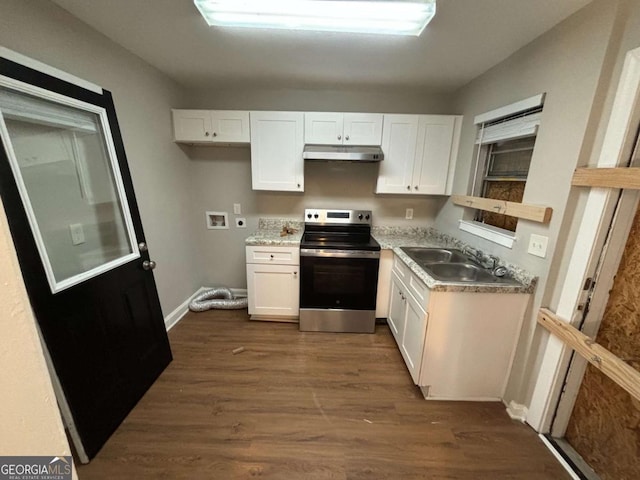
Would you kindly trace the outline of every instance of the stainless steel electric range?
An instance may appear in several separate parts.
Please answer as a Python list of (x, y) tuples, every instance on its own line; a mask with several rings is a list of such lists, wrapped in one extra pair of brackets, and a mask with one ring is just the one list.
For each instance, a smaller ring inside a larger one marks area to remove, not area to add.
[(301, 240), (300, 259), (300, 331), (309, 331), (371, 333), (375, 332), (375, 315), (380, 247), (377, 241), (371, 237), (372, 212), (364, 210), (343, 210), (305, 209), (305, 229)]

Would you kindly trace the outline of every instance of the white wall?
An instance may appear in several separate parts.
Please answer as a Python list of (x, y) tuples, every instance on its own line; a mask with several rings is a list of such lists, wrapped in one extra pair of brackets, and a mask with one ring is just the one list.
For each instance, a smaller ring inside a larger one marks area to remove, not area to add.
[(198, 266), (194, 246), (194, 234), (187, 213), (191, 209), (189, 161), (181, 149), (172, 142), (170, 109), (183, 101), (183, 92), (179, 86), (140, 59), (114, 43), (51, 2), (43, 0), (3, 0), (0, 6), (0, 45), (97, 84), (112, 92), (149, 248), (152, 257), (158, 264), (155, 275), (163, 311), (167, 315), (197, 289), (198, 284), (193, 272)]
[[(458, 222), (464, 215), (463, 208), (447, 204), (437, 215), (436, 227), (486, 251), (495, 254), (527, 269), (541, 278), (522, 331), (514, 366), (507, 391), (507, 399), (527, 404), (535, 381), (536, 370), (541, 358), (537, 345), (535, 313), (543, 303), (547, 305), (554, 286), (547, 290), (548, 275), (553, 262), (560, 262), (554, 254), (570, 189), (570, 180), (574, 169), (589, 149), (591, 138), (585, 135), (592, 124), (598, 120), (592, 117), (592, 110), (603, 94), (601, 82), (603, 66), (616, 16), (616, 0), (596, 0), (457, 92), (456, 107), (464, 116), (461, 145), (454, 189), (457, 193), (466, 194), (472, 169), (474, 137), (476, 130), (472, 120), (476, 115), (543, 92), (547, 95), (523, 202), (553, 207), (553, 216), (549, 226), (520, 220), (516, 233), (516, 243), (511, 250), (458, 230)], [(549, 246), (546, 258), (542, 259), (526, 253), (531, 233), (549, 236)]]

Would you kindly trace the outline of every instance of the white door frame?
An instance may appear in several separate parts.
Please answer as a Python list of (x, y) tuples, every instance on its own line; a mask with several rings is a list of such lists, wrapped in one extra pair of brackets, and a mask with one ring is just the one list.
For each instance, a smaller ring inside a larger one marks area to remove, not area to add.
[[(594, 278), (598, 268), (602, 278), (597, 282), (610, 285), (620, 259), (617, 255), (605, 256), (601, 265), (599, 261), (605, 247), (614, 252), (623, 249), (633, 215), (628, 213), (637, 203), (637, 193), (625, 193), (617, 217), (630, 223), (624, 227), (622, 221), (605, 246), (620, 196), (618, 189), (602, 188), (590, 188), (588, 192), (584, 211), (589, 213), (583, 216), (578, 232), (556, 312), (559, 317), (565, 319), (574, 326), (579, 326), (583, 318), (583, 314), (579, 307), (586, 299), (583, 287), (587, 278)], [(627, 53), (599, 158), (596, 167), (626, 166), (635, 143), (637, 130), (640, 119), (640, 47)], [(549, 433), (564, 384), (573, 350), (552, 334), (546, 333), (546, 348), (526, 419), (527, 423), (540, 433)], [(569, 379), (553, 435), (563, 435), (584, 371), (577, 361)], [(589, 333), (594, 334), (599, 326), (601, 316), (606, 304), (609, 289), (598, 288), (592, 299), (592, 312), (587, 318)]]

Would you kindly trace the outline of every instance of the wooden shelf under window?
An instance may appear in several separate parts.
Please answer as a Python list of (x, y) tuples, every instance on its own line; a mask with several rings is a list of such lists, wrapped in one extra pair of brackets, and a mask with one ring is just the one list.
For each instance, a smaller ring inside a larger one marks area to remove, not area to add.
[(456, 205), (501, 214), (542, 223), (549, 223), (552, 215), (552, 208), (543, 206), (526, 204), (480, 197), (453, 195), (452, 202)]

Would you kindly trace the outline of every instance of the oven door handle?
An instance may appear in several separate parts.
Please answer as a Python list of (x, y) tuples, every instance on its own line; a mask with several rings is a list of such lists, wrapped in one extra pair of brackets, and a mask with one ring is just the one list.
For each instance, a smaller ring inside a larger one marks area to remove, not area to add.
[(376, 259), (380, 257), (380, 251), (354, 250), (345, 250), (323, 249), (310, 249), (300, 248), (300, 256), (307, 257), (324, 257), (343, 258), (366, 259)]

